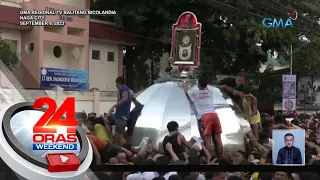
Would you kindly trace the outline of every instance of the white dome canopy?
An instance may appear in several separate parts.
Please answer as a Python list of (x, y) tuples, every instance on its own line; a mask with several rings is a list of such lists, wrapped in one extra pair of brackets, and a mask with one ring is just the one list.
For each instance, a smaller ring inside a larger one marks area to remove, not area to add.
[[(190, 103), (185, 93), (183, 88), (179, 82), (166, 82), (162, 83), (157, 83), (144, 90), (136, 99), (144, 105), (141, 115), (137, 121), (134, 136), (134, 145), (139, 145), (142, 139), (153, 136), (158, 137), (158, 142), (161, 142), (168, 133), (167, 128), (167, 122), (174, 121), (178, 122), (180, 132), (184, 135), (187, 140), (194, 136), (200, 137), (199, 133), (196, 116), (191, 108)], [(244, 150), (244, 133), (245, 133), (251, 130), (249, 123), (242, 117), (240, 108), (232, 101), (230, 97), (224, 94), (217, 88), (213, 86), (208, 86), (213, 92), (213, 101), (221, 123), (222, 129), (222, 140), (224, 147), (230, 151)], [(132, 104), (132, 109), (135, 107)]]

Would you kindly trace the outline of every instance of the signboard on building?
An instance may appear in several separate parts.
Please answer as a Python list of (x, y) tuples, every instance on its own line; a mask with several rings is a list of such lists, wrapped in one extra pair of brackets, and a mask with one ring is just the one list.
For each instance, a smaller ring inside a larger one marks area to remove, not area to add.
[(296, 75), (283, 75), (282, 78), (283, 89), (282, 106), (282, 111), (295, 111), (296, 109)]
[(41, 68), (40, 77), (40, 88), (46, 89), (50, 89), (59, 86), (65, 89), (74, 90), (88, 90), (88, 72), (84, 70), (75, 70), (67, 69), (49, 68), (43, 67)]

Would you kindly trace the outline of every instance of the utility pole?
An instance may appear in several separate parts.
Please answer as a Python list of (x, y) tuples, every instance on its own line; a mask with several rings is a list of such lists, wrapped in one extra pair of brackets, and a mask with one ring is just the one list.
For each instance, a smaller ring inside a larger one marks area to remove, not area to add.
[(293, 60), (292, 61), (293, 55), (293, 48), (291, 43), (291, 47), (290, 60), (290, 75), (292, 75), (292, 69), (293, 67), (292, 68), (293, 64), (292, 66)]

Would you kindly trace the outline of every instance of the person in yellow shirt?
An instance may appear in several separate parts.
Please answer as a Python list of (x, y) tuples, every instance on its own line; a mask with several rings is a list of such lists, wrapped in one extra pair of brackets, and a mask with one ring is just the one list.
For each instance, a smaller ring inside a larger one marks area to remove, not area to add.
[(251, 94), (249, 89), (244, 88), (242, 92), (239, 91), (225, 85), (221, 86), (219, 86), (219, 88), (228, 92), (232, 92), (233, 94), (241, 97), (243, 109), (244, 111), (244, 116), (249, 122), (251, 126), (254, 136), (259, 140), (259, 131), (261, 119), (260, 113), (258, 109), (258, 105), (257, 98)]
[(101, 139), (112, 142), (113, 137), (108, 135), (110, 134), (108, 134), (106, 128), (104, 124), (104, 120), (103, 117), (100, 117), (96, 118), (96, 123), (95, 123), (93, 131), (95, 136), (99, 138), (100, 139)]
[(251, 180), (259, 180), (259, 172), (254, 172), (256, 173), (253, 173), (250, 179)]
[(104, 121), (103, 117), (100, 117), (98, 118), (94, 116), (89, 116), (86, 121), (85, 124), (85, 126), (89, 129), (91, 133), (100, 139), (112, 142), (112, 136), (110, 136), (107, 132), (106, 127), (104, 125)]
[(273, 178), (273, 173), (269, 172), (257, 172), (253, 173), (250, 179), (251, 180), (272, 180)]

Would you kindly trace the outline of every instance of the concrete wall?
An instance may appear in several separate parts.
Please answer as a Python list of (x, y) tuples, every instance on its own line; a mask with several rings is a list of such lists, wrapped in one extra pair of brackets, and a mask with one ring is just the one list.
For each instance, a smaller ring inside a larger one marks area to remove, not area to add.
[(91, 112), (95, 112), (99, 114), (107, 113), (111, 106), (115, 104), (117, 100), (117, 96), (116, 92), (103, 92), (97, 91), (91, 92), (69, 91), (64, 91), (59, 89), (46, 91), (45, 90), (46, 94), (42, 93), (45, 91), (37, 90), (27, 90), (21, 89), (18, 90), (12, 87), (13, 88), (6, 88), (0, 89), (0, 110), (5, 107), (9, 105), (21, 102), (31, 101), (41, 97), (49, 97), (54, 99), (59, 107), (66, 97), (75, 97), (76, 101), (75, 108), (77, 112), (84, 111), (87, 113)]
[[(89, 47), (89, 84), (90, 88), (97, 88), (103, 91), (116, 91), (115, 81), (117, 77), (122, 75), (118, 68), (120, 62), (119, 61), (120, 57), (121, 59), (124, 57), (118, 55), (122, 53), (122, 48), (119, 48), (118, 44), (112, 44), (104, 42), (98, 41), (90, 40)], [(101, 52), (100, 53), (100, 60), (92, 59), (92, 52), (93, 50)], [(108, 52), (113, 52), (114, 54), (114, 61), (108, 61)]]
[[(124, 45), (116, 41), (108, 41), (99, 39), (89, 38), (89, 28), (90, 16), (83, 18), (76, 16), (67, 16), (70, 21), (65, 21), (65, 26), (59, 27), (43, 26), (35, 26), (31, 29), (25, 30), (16, 29), (0, 28), (0, 36), (7, 39), (18, 40), (18, 51), (21, 57), (21, 67), (13, 69), (13, 75), (24, 88), (39, 88), (40, 80), (40, 67), (84, 70), (89, 71), (89, 88), (97, 88), (103, 91), (116, 91), (115, 80), (118, 76), (123, 76), (123, 53)], [(0, 0), (0, 4), (4, 3), (8, 6), (20, 7), (24, 10), (38, 9), (43, 10), (47, 8), (69, 10), (90, 9), (90, 0)], [(11, 84), (5, 76), (0, 73), (0, 86), (6, 86)], [(62, 49), (62, 56), (57, 58), (53, 54), (53, 49), (56, 45)], [(100, 60), (92, 60), (92, 50), (100, 50)], [(57, 21), (61, 17), (57, 15), (49, 15), (44, 18), (49, 21)], [(114, 61), (108, 61), (108, 52), (114, 53)], [(96, 20), (90, 20), (96, 23), (110, 25), (110, 23)], [(106, 27), (100, 26), (101, 29)]]
[[(44, 44), (44, 50), (43, 67), (57, 68), (64, 69), (80, 69), (84, 70), (84, 67), (81, 67), (81, 64), (84, 64), (85, 60), (84, 56), (79, 55), (81, 54), (85, 54), (83, 46), (78, 46), (69, 44), (65, 44), (56, 42), (49, 41), (45, 41)], [(61, 47), (62, 52), (60, 57), (55, 57), (53, 53), (53, 50), (55, 46), (57, 46)], [(74, 56), (72, 52), (77, 50), (77, 57)]]
[(84, 9), (86, 6), (86, 0), (50, 0), (50, 2), (55, 3), (66, 5), (78, 7), (81, 9)]
[[(40, 76), (40, 67), (54, 67), (72, 69), (88, 70), (89, 66), (88, 56), (89, 44), (89, 21), (90, 17), (81, 18), (77, 16), (72, 16), (72, 21), (65, 21), (65, 27), (34, 26), (32, 30), (22, 31), (21, 44), (21, 60), (25, 68), (20, 74), (29, 74), (20, 77), (18, 72), (13, 73), (25, 88), (39, 88)], [(25, 1), (22, 5), (22, 9), (26, 10), (35, 9), (43, 9), (50, 8), (66, 10), (88, 9), (86, 1), (79, 1), (76, 6), (74, 1), (67, 1), (71, 3), (62, 3), (63, 1), (35, 0)], [(55, 58), (53, 55), (53, 47), (58, 44), (62, 50), (62, 58)], [(74, 46), (79, 47), (79, 58), (77, 59), (70, 57), (71, 52)], [(56, 15), (53, 15), (44, 17), (49, 21), (55, 21), (59, 20), (60, 16)], [(34, 45), (34, 50), (31, 52), (26, 51), (32, 42)], [(34, 79), (38, 82), (31, 82), (29, 79)], [(79, 31), (79, 34), (73, 31)], [(81, 9), (78, 5), (82, 6)]]
[[(12, 7), (16, 7), (21, 8), (21, 3), (24, 1), (22, 0), (0, 0), (0, 5), (8, 6)], [(31, 0), (26, 0), (29, 1)]]

